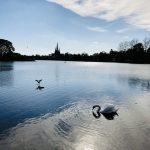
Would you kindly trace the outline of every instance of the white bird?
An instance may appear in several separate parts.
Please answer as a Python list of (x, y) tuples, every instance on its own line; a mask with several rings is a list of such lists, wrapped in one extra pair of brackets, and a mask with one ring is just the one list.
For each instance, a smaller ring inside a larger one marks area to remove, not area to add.
[(112, 104), (105, 104), (102, 108), (101, 110), (101, 107), (99, 105), (95, 105), (94, 104), (93, 109), (95, 108), (99, 108), (97, 110), (97, 112), (103, 113), (101, 114), (105, 114), (116, 113), (118, 110), (118, 108), (115, 108), (117, 107)]
[(37, 83), (41, 84), (39, 83), (43, 80), (42, 79), (38, 80), (34, 80), (38, 82)]

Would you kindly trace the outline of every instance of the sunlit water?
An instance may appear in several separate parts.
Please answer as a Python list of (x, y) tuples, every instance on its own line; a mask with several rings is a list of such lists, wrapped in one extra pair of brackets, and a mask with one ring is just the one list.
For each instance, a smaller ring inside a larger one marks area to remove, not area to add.
[[(144, 150), (150, 150), (150, 84), (150, 65), (125, 64), (111, 63), (72, 62), (46, 61), (38, 61), (34, 62), (0, 62), (0, 150)], [(118, 116), (109, 117), (102, 115), (97, 118), (94, 117), (92, 113), (92, 108), (94, 104), (102, 105), (106, 103), (110, 103), (116, 105), (119, 109)], [(44, 79), (41, 83), (42, 89), (37, 89), (36, 79)]]

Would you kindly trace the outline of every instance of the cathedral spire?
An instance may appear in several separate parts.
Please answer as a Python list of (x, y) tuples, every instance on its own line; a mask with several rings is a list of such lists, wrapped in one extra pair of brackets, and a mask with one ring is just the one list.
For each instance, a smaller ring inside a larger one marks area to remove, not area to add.
[(61, 55), (60, 54), (60, 49), (58, 45), (58, 41), (55, 49), (55, 56)]
[(58, 46), (58, 42), (57, 41), (57, 45), (55, 50), (59, 50)]

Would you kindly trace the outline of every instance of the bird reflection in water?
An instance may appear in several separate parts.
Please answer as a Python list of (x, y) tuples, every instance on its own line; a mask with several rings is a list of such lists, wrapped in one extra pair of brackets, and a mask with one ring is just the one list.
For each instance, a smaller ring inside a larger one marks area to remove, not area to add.
[(93, 116), (97, 119), (99, 119), (101, 116), (100, 112), (96, 112), (92, 111)]
[[(114, 120), (115, 118), (115, 116), (119, 116), (118, 113), (114, 112), (115, 113), (108, 113), (110, 114), (106, 113), (103, 113), (102, 115), (103, 115), (105, 119), (110, 120)], [(92, 111), (93, 116), (97, 119), (99, 119), (101, 116), (101, 114), (100, 112), (96, 112)]]
[(119, 116), (118, 113), (114, 112), (116, 113), (104, 114), (102, 115), (108, 120), (114, 120), (115, 118), (115, 116)]
[(45, 88), (40, 85), (40, 84), (42, 80), (42, 79), (39, 80), (34, 80), (38, 83), (38, 87), (35, 89), (40, 90), (44, 89)]
[[(92, 111), (93, 116), (97, 119), (101, 117), (101, 113), (105, 118), (105, 119), (110, 120), (114, 120), (115, 116), (119, 116), (117, 112), (118, 111), (118, 107), (117, 109), (114, 105), (110, 104), (109, 104), (105, 105), (105, 106), (101, 111), (101, 107), (98, 105), (94, 105)], [(95, 111), (95, 108), (99, 108), (97, 109)]]
[(38, 86), (36, 89), (39, 90), (41, 90), (45, 88), (39, 85)]

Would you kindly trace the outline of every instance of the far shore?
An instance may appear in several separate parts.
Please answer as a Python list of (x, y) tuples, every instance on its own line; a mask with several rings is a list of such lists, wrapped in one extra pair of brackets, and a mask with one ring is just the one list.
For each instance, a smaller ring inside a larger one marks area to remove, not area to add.
[(14, 61), (19, 62), (28, 62), (32, 61), (30, 62), (41, 61), (39, 60), (43, 61), (41, 60), (46, 61), (56, 61), (69, 62), (67, 61), (74, 62), (93, 62), (108, 63), (120, 63), (135, 64), (150, 64), (150, 62), (136, 62), (128, 61), (124, 62), (118, 61), (92, 61), (88, 60), (90, 61), (84, 60), (65, 60), (51, 59), (36, 59), (33, 58), (29, 59), (21, 59), (23, 60), (19, 59), (14, 60), (16, 59), (5, 59), (1, 60), (0, 58), (0, 62), (16, 62)]

